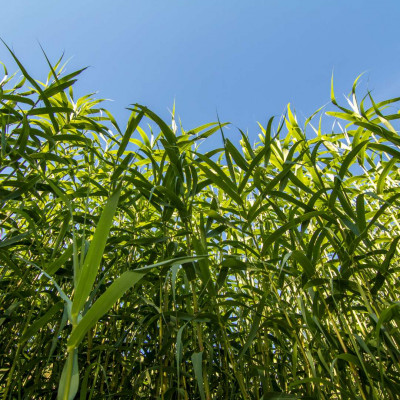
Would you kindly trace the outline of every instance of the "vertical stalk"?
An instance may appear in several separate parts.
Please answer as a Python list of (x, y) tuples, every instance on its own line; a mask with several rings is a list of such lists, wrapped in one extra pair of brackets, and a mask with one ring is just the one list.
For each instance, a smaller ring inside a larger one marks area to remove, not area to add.
[(66, 370), (66, 378), (65, 383), (63, 396), (62, 400), (68, 400), (69, 398), (70, 389), (72, 376), (74, 354), (76, 350), (77, 349), (73, 348), (69, 350), (68, 351), (67, 363)]

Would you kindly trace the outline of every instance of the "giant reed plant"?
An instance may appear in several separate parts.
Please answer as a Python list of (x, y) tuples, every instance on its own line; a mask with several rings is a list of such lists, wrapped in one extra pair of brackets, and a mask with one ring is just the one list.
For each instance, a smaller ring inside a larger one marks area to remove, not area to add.
[[(66, 74), (60, 60), (51, 66), (46, 82), (34, 80), (15, 57), (22, 74), (20, 82), (5, 69), (0, 91), (1, 148), (0, 155), (0, 283), (1, 287), (0, 344), (0, 392), (3, 399), (89, 399), (96, 398), (141, 399), (396, 399), (400, 390), (398, 240), (400, 136), (394, 124), (399, 117), (394, 99), (376, 103), (369, 94), (359, 102), (354, 85), (346, 107), (337, 103), (332, 89), (332, 102), (337, 110), (326, 113), (337, 122), (328, 132), (310, 118), (301, 127), (289, 106), (282, 121), (261, 126), (258, 141), (253, 145), (245, 133), (236, 145), (226, 137), (225, 124), (213, 123), (186, 131), (173, 120), (171, 126), (144, 106), (134, 105), (125, 129), (91, 96), (75, 99), (72, 87), (82, 70)], [(222, 135), (221, 147), (203, 153), (198, 145), (210, 135)], [(146, 119), (159, 133), (142, 129)]]

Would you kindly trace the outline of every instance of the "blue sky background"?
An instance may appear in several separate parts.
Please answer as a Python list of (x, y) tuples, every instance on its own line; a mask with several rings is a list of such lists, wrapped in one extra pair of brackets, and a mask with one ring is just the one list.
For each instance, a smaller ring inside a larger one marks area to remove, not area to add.
[[(128, 113), (123, 109), (132, 103), (142, 103), (167, 120), (175, 98), (177, 114), (181, 117), (185, 130), (215, 120), (217, 111), (221, 121), (231, 121), (233, 125), (249, 131), (250, 138), (255, 139), (258, 132), (257, 121), (265, 124), (270, 116), (282, 114), (288, 101), (293, 105), (300, 121), (330, 100), (330, 80), (333, 69), (337, 97), (343, 101), (357, 75), (366, 71), (359, 91), (364, 94), (369, 88), (377, 99), (400, 96), (400, 0), (338, 0), (115, 0), (68, 0), (15, 0), (1, 3), (2, 21), (0, 28), (0, 35), (14, 51), (34, 77), (43, 80), (47, 72), (47, 66), (38, 43), (42, 45), (53, 62), (65, 51), (65, 59), (72, 58), (67, 71), (90, 65), (78, 82), (79, 94), (99, 91), (99, 97), (114, 99), (107, 106), (124, 126)], [(4, 46), (0, 46), (0, 59), (14, 72), (17, 68)], [(233, 139), (238, 138), (237, 131), (234, 127), (228, 133)]]

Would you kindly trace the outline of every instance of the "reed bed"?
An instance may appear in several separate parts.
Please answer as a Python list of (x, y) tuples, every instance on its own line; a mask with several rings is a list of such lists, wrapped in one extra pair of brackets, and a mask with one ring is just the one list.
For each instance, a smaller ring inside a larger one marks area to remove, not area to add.
[[(46, 83), (33, 79), (12, 52), (23, 78), (9, 76), (5, 67), (0, 92), (1, 149), (0, 154), (0, 394), (3, 399), (246, 399), (398, 399), (400, 391), (399, 215), (400, 197), (399, 185), (400, 139), (396, 125), (399, 116), (397, 98), (375, 103), (369, 92), (359, 101), (355, 83), (345, 105), (338, 104), (332, 88), (331, 98), (336, 111), (315, 114), (301, 125), (289, 106), (280, 121), (268, 120), (253, 144), (243, 131), (239, 144), (229, 140), (227, 126), (218, 121), (185, 131), (174, 116), (167, 123), (143, 105), (131, 105), (129, 122), (123, 128), (93, 95), (75, 99), (73, 87), (81, 70), (65, 75), (61, 58), (55, 65), (50, 64)], [(200, 143), (212, 136), (221, 138), (219, 147), (204, 152)]]

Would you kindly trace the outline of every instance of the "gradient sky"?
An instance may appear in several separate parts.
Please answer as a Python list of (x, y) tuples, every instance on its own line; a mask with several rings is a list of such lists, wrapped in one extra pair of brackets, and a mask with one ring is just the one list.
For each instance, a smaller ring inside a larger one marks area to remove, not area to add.
[[(47, 66), (38, 43), (42, 45), (51, 60), (55, 62), (64, 50), (66, 59), (72, 58), (68, 65), (68, 72), (84, 66), (91, 66), (81, 77), (78, 83), (79, 94), (99, 91), (98, 97), (115, 100), (106, 105), (124, 126), (128, 113), (123, 109), (134, 102), (144, 104), (169, 121), (169, 112), (175, 99), (177, 112), (186, 130), (216, 120), (217, 111), (221, 121), (232, 121), (233, 126), (249, 131), (250, 138), (255, 139), (258, 132), (257, 121), (265, 125), (270, 116), (281, 114), (289, 101), (294, 107), (300, 121), (330, 100), (330, 78), (333, 70), (337, 98), (344, 100), (343, 95), (349, 93), (353, 80), (364, 71), (360, 91), (363, 95), (369, 88), (377, 99), (400, 96), (400, 1), (340, 0), (179, 0), (68, 0), (14, 0), (1, 3), (2, 21), (0, 27), (0, 36), (14, 51), (34, 78), (45, 80)], [(0, 45), (0, 60), (5, 62), (10, 72), (18, 69), (3, 45)], [(228, 133), (233, 139), (237, 138), (237, 129), (233, 128)]]

